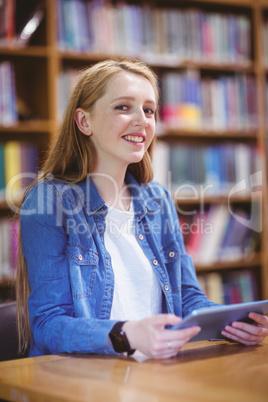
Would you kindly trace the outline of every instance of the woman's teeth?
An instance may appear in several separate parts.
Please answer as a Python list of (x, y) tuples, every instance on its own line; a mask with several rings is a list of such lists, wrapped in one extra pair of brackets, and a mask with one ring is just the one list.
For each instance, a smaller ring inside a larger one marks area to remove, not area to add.
[(124, 136), (124, 140), (125, 139), (128, 141), (137, 142), (135, 143), (140, 143), (144, 141), (144, 138), (140, 136), (135, 136), (127, 135), (129, 136)]

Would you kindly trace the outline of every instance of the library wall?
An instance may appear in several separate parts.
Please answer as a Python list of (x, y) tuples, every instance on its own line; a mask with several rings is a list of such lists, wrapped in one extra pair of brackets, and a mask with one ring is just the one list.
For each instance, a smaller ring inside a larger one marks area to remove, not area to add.
[(55, 137), (70, 92), (75, 84), (80, 69), (103, 59), (120, 56), (140, 58), (151, 66), (158, 74), (161, 92), (160, 117), (157, 127), (157, 141), (154, 158), (155, 178), (168, 187), (174, 197), (187, 251), (193, 258), (201, 286), (210, 298), (221, 303), (232, 303), (268, 298), (268, 254), (266, 245), (268, 237), (267, 161), (268, 153), (267, 119), (268, 109), (268, 1), (230, 0), (124, 2), (92, 0), (46, 0), (42, 2), (28, 1), (26, 6), (19, 0), (1, 0), (0, 6), (0, 300), (8, 298), (6, 289), (12, 289), (16, 271), (16, 232), (18, 225), (16, 205), (24, 190), (31, 182), (40, 168), (49, 144)]

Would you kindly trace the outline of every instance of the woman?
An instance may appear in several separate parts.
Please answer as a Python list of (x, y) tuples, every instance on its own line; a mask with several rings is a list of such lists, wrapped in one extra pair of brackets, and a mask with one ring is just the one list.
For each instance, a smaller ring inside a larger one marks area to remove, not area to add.
[[(110, 354), (124, 352), (132, 353), (136, 350), (155, 358), (166, 358), (176, 355), (183, 345), (200, 331), (198, 327), (176, 331), (168, 330), (166, 326), (178, 323), (182, 317), (195, 308), (213, 306), (202, 292), (197, 281), (191, 258), (186, 255), (174, 205), (167, 190), (152, 180), (151, 156), (157, 116), (158, 94), (157, 79), (151, 70), (140, 61), (108, 60), (97, 64), (83, 72), (69, 101), (57, 142), (51, 150), (40, 177), (27, 193), (21, 209), (21, 244), (18, 274), (18, 323), (21, 342), (25, 348), (31, 339), (30, 356), (61, 352), (98, 353)], [(225, 336), (246, 344), (255, 344), (263, 340), (268, 333), (268, 318), (252, 314), (258, 326), (237, 323), (223, 331)], [(22, 324), (22, 313), (23, 309), (25, 313), (25, 329)]]

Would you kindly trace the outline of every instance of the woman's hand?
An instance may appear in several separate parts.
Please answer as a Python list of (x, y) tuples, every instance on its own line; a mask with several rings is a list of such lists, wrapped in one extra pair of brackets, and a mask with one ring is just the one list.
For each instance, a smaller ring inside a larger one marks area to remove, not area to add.
[(175, 330), (165, 329), (166, 325), (174, 325), (181, 321), (181, 318), (171, 314), (160, 314), (152, 317), (137, 321), (128, 321), (124, 324), (123, 329), (126, 334), (132, 349), (137, 349), (145, 355), (157, 359), (170, 358), (168, 357), (176, 356), (185, 343), (188, 341), (200, 331), (200, 327), (195, 327), (179, 330)]
[(224, 331), (222, 331), (222, 335), (233, 340), (238, 342), (249, 346), (251, 345), (255, 345), (263, 341), (268, 335), (268, 318), (267, 316), (255, 313), (250, 313), (248, 317), (255, 321), (255, 324), (249, 324), (241, 322), (233, 322), (231, 326), (226, 326)]

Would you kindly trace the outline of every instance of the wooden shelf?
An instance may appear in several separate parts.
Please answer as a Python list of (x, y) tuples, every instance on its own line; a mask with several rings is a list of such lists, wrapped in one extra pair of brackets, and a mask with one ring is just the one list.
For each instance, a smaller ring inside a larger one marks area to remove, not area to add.
[(2, 287), (6, 287), (13, 286), (15, 285), (16, 279), (13, 277), (3, 277), (5, 278), (0, 277), (0, 288)]
[(44, 120), (30, 120), (28, 121), (24, 121), (8, 126), (1, 126), (0, 124), (0, 134), (3, 133), (23, 133), (21, 134), (28, 133), (44, 133), (49, 132), (51, 128), (52, 122)]
[(9, 207), (7, 202), (6, 202), (5, 198), (1, 198), (0, 201), (0, 211), (4, 211), (8, 212), (9, 211)]
[[(254, 3), (256, 4), (256, 2), (257, 1), (248, 0), (233, 0), (235, 1), (229, 0), (191, 0), (192, 3), (203, 3), (201, 4), (207, 3), (215, 5), (215, 4), (222, 5), (246, 7), (252, 7), (253, 2)], [(262, 1), (260, 0), (256, 0), (258, 1)]]
[(245, 204), (253, 202), (260, 202), (260, 204), (262, 200), (261, 195), (258, 194), (253, 192), (252, 194), (246, 195), (242, 197), (240, 196), (233, 196), (229, 198), (228, 195), (218, 196), (206, 196), (202, 197), (199, 194), (195, 197), (185, 196), (184, 198), (183, 196), (175, 198), (175, 202), (179, 205), (212, 204)]
[[(195, 61), (188, 59), (182, 59), (177, 56), (162, 54), (157, 55), (135, 54), (125, 54), (126, 57), (140, 58), (153, 67), (161, 68), (184, 69), (186, 68), (202, 70), (236, 72), (245, 73), (254, 73), (256, 68), (254, 62), (250, 61), (239, 63), (235, 62), (215, 61), (205, 62), (201, 61)], [(95, 62), (104, 60), (110, 57), (119, 58), (123, 56), (122, 54), (110, 53), (79, 52), (74, 50), (64, 51), (58, 50), (57, 54), (60, 59), (72, 61), (76, 60), (81, 61), (90, 61)]]
[(252, 254), (246, 255), (242, 258), (232, 261), (217, 261), (212, 264), (206, 265), (200, 265), (196, 261), (195, 265), (197, 273), (209, 271), (222, 270), (231, 270), (241, 268), (245, 269), (249, 268), (253, 268), (257, 266), (260, 266), (261, 262), (261, 255), (258, 253), (254, 253), (256, 254)]
[(27, 47), (21, 47), (12, 46), (8, 47), (0, 47), (0, 56), (11, 56), (28, 57), (32, 57), (36, 58), (37, 57), (41, 57), (46, 58), (48, 55), (49, 51), (48, 47), (43, 46)]
[(57, 55), (60, 59), (74, 61), (74, 60), (81, 61), (89, 61), (96, 62), (100, 61), (105, 60), (110, 57), (122, 57), (122, 55), (116, 54), (95, 53), (87, 52), (77, 52), (73, 50), (67, 51), (66, 50), (62, 51), (58, 50)]
[[(219, 61), (220, 62), (214, 61), (207, 62), (188, 60), (182, 60), (176, 64), (171, 66), (177, 69), (182, 68), (196, 69), (200, 70), (217, 71), (221, 72), (224, 71), (229, 72), (250, 73), (254, 73), (256, 68), (254, 62), (250, 61), (242, 63)], [(168, 63), (163, 62), (154, 64), (160, 67), (169, 67)], [(154, 63), (149, 63), (153, 65)]]
[(157, 138), (161, 140), (167, 138), (201, 138), (216, 139), (227, 140), (225, 139), (232, 140), (256, 140), (258, 137), (258, 129), (232, 130), (212, 130), (188, 128), (182, 129), (167, 128), (163, 123), (157, 130), (158, 133)]

